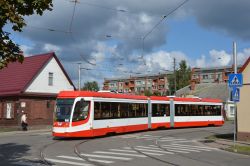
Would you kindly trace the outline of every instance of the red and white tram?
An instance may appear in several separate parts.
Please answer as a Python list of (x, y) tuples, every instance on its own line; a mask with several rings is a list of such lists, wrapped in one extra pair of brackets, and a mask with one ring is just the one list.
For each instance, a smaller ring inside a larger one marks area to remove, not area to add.
[(224, 120), (222, 114), (222, 101), (217, 99), (184, 98), (172, 97), (166, 97), (150, 96), (152, 97), (120, 94), (105, 92), (73, 91), (63, 91), (59, 93), (56, 104), (53, 128), (53, 136), (58, 137), (92, 137), (105, 135), (111, 133), (120, 133), (159, 128), (161, 127), (170, 128), (182, 127), (201, 126), (211, 126), (209, 125), (219, 126), (224, 124)]

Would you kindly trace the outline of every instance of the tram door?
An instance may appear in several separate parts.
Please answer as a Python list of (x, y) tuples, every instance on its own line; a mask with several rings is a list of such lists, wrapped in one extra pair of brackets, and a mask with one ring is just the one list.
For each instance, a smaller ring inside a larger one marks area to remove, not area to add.
[(173, 128), (174, 127), (174, 123), (175, 109), (174, 100), (172, 99), (170, 99), (170, 127)]

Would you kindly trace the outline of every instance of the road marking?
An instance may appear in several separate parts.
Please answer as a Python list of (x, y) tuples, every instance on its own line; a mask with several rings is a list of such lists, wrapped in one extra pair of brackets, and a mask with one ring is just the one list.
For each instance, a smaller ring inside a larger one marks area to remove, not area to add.
[(89, 161), (91, 161), (103, 163), (109, 164), (114, 163), (114, 161), (102, 160), (96, 159), (88, 158)]
[(114, 156), (100, 155), (86, 154), (82, 154), (84, 153), (80, 154), (87, 157), (93, 157), (102, 158), (115, 159), (120, 160), (124, 160), (129, 161), (127, 160), (132, 160), (132, 158), (118, 157)]
[(92, 153), (103, 154), (108, 154), (119, 155), (128, 156), (141, 157), (147, 157), (145, 155), (135, 154), (120, 153), (114, 152), (100, 151), (99, 151), (96, 151)]
[(189, 153), (191, 152), (183, 151), (182, 151), (178, 149), (179, 150), (171, 149), (166, 149), (167, 151), (181, 153)]
[(141, 153), (154, 156), (161, 156), (165, 154), (159, 154), (147, 152), (142, 151), (144, 152)]
[(61, 155), (63, 156), (58, 156), (56, 157), (68, 159), (78, 160), (85, 161), (85, 160), (79, 157), (67, 156)]
[(74, 165), (89, 166), (93, 166), (95, 165), (82, 163), (68, 161), (64, 160), (60, 160), (48, 158), (45, 158), (46, 160), (52, 162), (56, 163), (60, 163)]
[[(178, 147), (178, 150), (188, 151), (195, 152), (201, 152), (197, 150), (184, 148)], [(168, 151), (168, 149), (172, 149), (175, 150), (177, 148), (175, 147), (163, 147), (166, 148)]]
[(167, 154), (174, 154), (174, 153), (160, 150), (155, 150), (144, 148), (135, 148), (136, 150), (140, 150), (142, 152), (146, 151), (147, 152), (153, 152)]
[[(84, 158), (69, 156), (57, 156), (57, 157), (69, 159), (78, 160), (85, 161), (87, 160), (82, 159)], [(104, 163), (110, 164), (111, 163), (115, 163), (112, 161), (103, 160), (91, 159), (93, 158), (88, 158), (89, 161), (99, 162)]]
[(177, 141), (185, 141), (187, 139), (166, 139), (162, 140), (158, 140), (156, 141), (163, 142), (167, 142), (174, 141), (172, 142)]
[[(168, 149), (167, 151), (173, 152), (184, 153), (189, 153), (189, 152), (177, 150)], [(150, 145), (148, 146), (155, 147), (160, 147), (155, 145)]]
[(128, 150), (116, 149), (108, 149), (111, 151), (126, 152), (133, 153), (139, 153), (137, 152), (132, 150)]
[(158, 147), (154, 147), (142, 146), (136, 146), (136, 147), (149, 149), (162, 150)]
[(189, 149), (200, 150), (207, 151), (211, 151), (211, 149), (200, 148), (194, 147), (178, 146), (164, 146), (162, 147), (168, 148), (172, 148), (185, 149)]
[[(220, 150), (218, 148), (214, 148), (210, 147), (202, 146), (188, 145), (180, 144), (171, 144), (172, 146), (176, 146), (189, 147), (193, 147), (203, 149), (216, 150)], [(162, 146), (168, 146), (169, 144), (165, 145)]]

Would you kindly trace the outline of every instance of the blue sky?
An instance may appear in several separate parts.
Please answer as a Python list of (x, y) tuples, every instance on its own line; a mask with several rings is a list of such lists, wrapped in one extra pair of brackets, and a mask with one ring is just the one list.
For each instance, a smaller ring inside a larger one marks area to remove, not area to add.
[[(145, 47), (142, 53), (142, 37), (153, 29), (162, 17), (162, 14), (166, 14), (178, 6), (184, 0), (150, 0), (146, 1), (140, 0), (122, 0), (118, 1), (114, 0), (80, 0), (76, 7), (73, 19), (71, 20), (74, 3), (67, 0), (54, 0), (54, 7), (52, 12), (47, 12), (42, 16), (36, 16), (26, 17), (27, 28), (21, 33), (12, 33), (12, 39), (21, 46), (26, 56), (48, 52), (55, 51), (76, 86), (77, 84), (77, 63), (82, 61), (82, 66), (93, 70), (83, 71), (82, 82), (91, 81), (96, 81), (101, 85), (105, 78), (126, 76), (139, 74), (157, 73), (162, 71), (162, 69), (172, 70), (174, 56), (178, 61), (186, 60), (191, 67), (201, 67), (222, 66), (231, 65), (232, 61), (232, 42), (236, 40), (238, 47), (239, 63), (243, 63), (250, 55), (250, 1), (242, 0), (209, 0), (190, 0), (172, 14), (147, 36), (144, 41)], [(74, 40), (69, 34), (56, 31), (52, 32), (47, 29), (51, 29), (68, 31), (69, 25), (72, 21), (72, 33)], [(119, 12), (120, 8), (127, 12)], [(112, 35), (108, 39), (106, 35)], [(5, 29), (9, 31), (9, 26)]]

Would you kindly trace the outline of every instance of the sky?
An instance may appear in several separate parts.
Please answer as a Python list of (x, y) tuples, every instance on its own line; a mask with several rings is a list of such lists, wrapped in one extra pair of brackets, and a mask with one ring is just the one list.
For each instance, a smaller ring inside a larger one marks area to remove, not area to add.
[(80, 61), (82, 69), (81, 71), (82, 83), (89, 81), (97, 81), (101, 87), (105, 78), (124, 77), (141, 74), (153, 74), (169, 70), (173, 70), (173, 59), (176, 58), (177, 63), (184, 59), (190, 67), (215, 67), (232, 65), (232, 44), (234, 40), (237, 44), (237, 49), (238, 63), (242, 64), (250, 55), (250, 0), (244, 0), (147, 0), (78, 0), (76, 4), (70, 0), (53, 0), (53, 11), (46, 11), (42, 16), (34, 15), (25, 18), (27, 26), (21, 33), (12, 32), (9, 25), (5, 26), (5, 30), (11, 32), (11, 37), (16, 43), (20, 45), (26, 57), (27, 56), (54, 51), (60, 60), (77, 88), (78, 82), (78, 64)]

